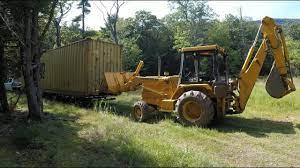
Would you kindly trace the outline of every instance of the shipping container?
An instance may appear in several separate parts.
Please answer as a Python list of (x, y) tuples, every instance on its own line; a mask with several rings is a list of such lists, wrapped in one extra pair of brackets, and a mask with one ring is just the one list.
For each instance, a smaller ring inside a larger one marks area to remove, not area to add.
[(107, 85), (105, 79), (104, 72), (122, 72), (122, 46), (113, 43), (90, 39), (84, 39), (56, 49), (50, 50), (44, 53), (41, 60), (44, 65), (44, 72), (41, 84), (42, 84), (43, 92), (83, 97), (95, 96), (109, 93), (108, 92)]

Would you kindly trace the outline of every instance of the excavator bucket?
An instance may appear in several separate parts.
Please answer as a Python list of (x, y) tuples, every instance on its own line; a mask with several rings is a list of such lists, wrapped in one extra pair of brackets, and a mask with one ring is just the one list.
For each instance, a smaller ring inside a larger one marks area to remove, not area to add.
[(265, 88), (269, 95), (275, 98), (280, 98), (288, 94), (293, 91), (295, 91), (295, 87), (293, 83), (286, 80), (286, 81), (281, 77), (279, 72), (274, 62), (273, 65), (267, 80)]

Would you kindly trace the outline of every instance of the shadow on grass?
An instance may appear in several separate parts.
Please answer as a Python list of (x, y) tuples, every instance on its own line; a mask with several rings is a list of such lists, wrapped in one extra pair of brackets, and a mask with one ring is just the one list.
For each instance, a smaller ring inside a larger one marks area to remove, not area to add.
[(116, 109), (111, 112), (115, 114), (116, 114), (116, 115), (129, 117), (131, 112), (132, 112), (133, 108), (133, 104), (129, 103), (126, 103), (114, 101), (110, 101), (109, 104), (111, 106), (115, 108)]
[(50, 101), (58, 102), (66, 104), (68, 104), (83, 108), (92, 108), (93, 106), (93, 101), (91, 99), (79, 98), (74, 97), (70, 96), (64, 96), (49, 94), (45, 94), (44, 93), (43, 98)]
[(214, 123), (211, 127), (219, 131), (220, 132), (230, 133), (239, 132), (244, 132), (248, 134), (249, 135), (256, 137), (266, 137), (268, 133), (292, 134), (296, 133), (294, 129), (293, 123), (289, 122), (279, 121), (274, 121), (266, 119), (256, 118), (245, 118), (233, 116), (226, 116), (222, 122), (218, 123)]
[[(111, 113), (119, 116), (130, 117), (130, 113), (132, 112), (133, 108), (133, 103), (128, 103), (115, 101), (113, 100), (114, 101), (109, 101), (107, 106), (112, 107), (113, 107), (109, 112)], [(176, 121), (174, 117), (174, 116), (170, 115), (172, 114), (168, 112), (156, 112), (151, 115), (153, 116), (148, 118), (150, 119), (147, 119), (146, 123), (153, 124), (158, 123), (163, 120), (168, 119), (175, 121)], [(104, 108), (105, 110), (105, 107)]]
[[(9, 124), (10, 134), (1, 135), (0, 145), (0, 156), (6, 156), (1, 158), (0, 159), (0, 167), (5, 166), (38, 166), (36, 167), (45, 166), (49, 167), (74, 166), (78, 167), (97, 166), (107, 166), (120, 167), (148, 165), (149, 166), (157, 166), (155, 160), (130, 140), (126, 136), (118, 135), (112, 139), (107, 137), (105, 131), (103, 134), (91, 139), (87, 138), (83, 138), (78, 134), (82, 128), (86, 128), (92, 125), (87, 124), (76, 123), (76, 118), (58, 114), (48, 114), (52, 117), (41, 122), (35, 122), (27, 123), (22, 113), (17, 120), (13, 120), (9, 123), (0, 122), (0, 129)], [(2, 151), (10, 151), (3, 154), (1, 154)], [(69, 119), (71, 120), (61, 120), (61, 118)]]
[(296, 128), (300, 129), (300, 124), (296, 124)]
[(45, 99), (54, 102), (59, 102), (64, 104), (68, 104), (83, 108), (90, 109), (98, 108), (96, 109), (99, 111), (108, 111), (116, 115), (123, 116), (129, 116), (132, 109), (133, 103), (129, 102), (120, 102), (116, 100), (112, 97), (107, 97), (107, 99), (94, 99), (77, 98), (69, 96), (62, 96), (50, 94), (44, 94), (43, 97)]

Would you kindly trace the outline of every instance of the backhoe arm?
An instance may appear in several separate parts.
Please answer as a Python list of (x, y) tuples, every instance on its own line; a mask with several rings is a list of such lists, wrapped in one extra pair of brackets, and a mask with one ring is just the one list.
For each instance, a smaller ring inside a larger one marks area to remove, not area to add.
[[(295, 90), (295, 87), (289, 69), (288, 53), (286, 45), (285, 40), (281, 27), (275, 24), (275, 22), (272, 18), (264, 17), (261, 24), (258, 32), (254, 42), (250, 49), (243, 65), (237, 81), (239, 95), (236, 99), (234, 107), (236, 111), (242, 112), (245, 108), (247, 102), (250, 96), (256, 81), (261, 70), (267, 54), (268, 49), (271, 49), (271, 52), (274, 58), (273, 66), (268, 78), (266, 85), (266, 90), (271, 96), (276, 98), (280, 98)], [(263, 36), (262, 42), (259, 48), (254, 57), (253, 58), (255, 45), (257, 42), (259, 32), (261, 32)]]

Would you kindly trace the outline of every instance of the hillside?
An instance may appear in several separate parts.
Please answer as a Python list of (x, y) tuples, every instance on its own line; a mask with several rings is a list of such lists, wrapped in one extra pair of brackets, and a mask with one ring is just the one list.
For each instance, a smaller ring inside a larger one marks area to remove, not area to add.
[[(283, 26), (284, 27), (294, 23), (300, 23), (300, 19), (295, 19), (281, 18), (273, 18), (276, 22), (278, 24)], [(261, 20), (255, 20), (254, 22), (258, 24), (260, 24)]]

